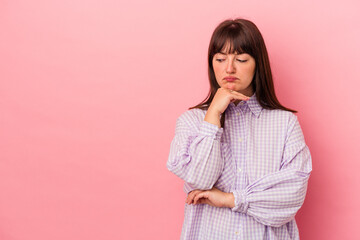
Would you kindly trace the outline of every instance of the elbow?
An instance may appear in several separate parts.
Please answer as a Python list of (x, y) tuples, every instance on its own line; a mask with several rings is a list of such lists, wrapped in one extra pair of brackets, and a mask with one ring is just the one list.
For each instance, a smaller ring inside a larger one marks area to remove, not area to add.
[(214, 181), (211, 179), (206, 179), (199, 177), (194, 177), (194, 175), (193, 174), (189, 174), (189, 170), (184, 169), (184, 167), (180, 165), (174, 165), (170, 162), (168, 162), (167, 165), (167, 169), (178, 177), (186, 182), (191, 189), (208, 190), (212, 188), (216, 181)]
[(188, 180), (188, 181), (184, 179), (187, 183), (192, 189), (203, 190), (208, 190), (212, 189), (215, 183), (216, 182), (198, 182), (200, 181), (196, 182), (191, 180)]
[(175, 164), (171, 161), (168, 161), (167, 165), (167, 169), (174, 174), (187, 183), (193, 189), (205, 190), (209, 190), (212, 189), (215, 184), (221, 173), (221, 171), (217, 174), (209, 176), (206, 176), (209, 174), (207, 174), (202, 171), (198, 171), (198, 169), (188, 167), (187, 162), (183, 163), (179, 161)]
[(167, 169), (181, 179), (185, 181), (190, 189), (206, 190), (210, 190), (215, 185), (216, 181), (217, 180), (208, 180), (199, 178), (195, 179), (190, 176), (184, 172), (180, 169), (170, 165), (167, 165)]
[(183, 159), (177, 156), (170, 155), (166, 164), (166, 166), (168, 170), (181, 178), (181, 174), (182, 176), (186, 168), (186, 166), (189, 161), (188, 159)]
[(220, 171), (219, 173), (210, 175), (203, 172), (199, 172), (197, 173), (190, 173), (188, 174), (184, 177), (184, 181), (188, 183), (192, 188), (200, 190), (209, 190), (213, 188), (213, 187), (216, 183), (221, 173)]

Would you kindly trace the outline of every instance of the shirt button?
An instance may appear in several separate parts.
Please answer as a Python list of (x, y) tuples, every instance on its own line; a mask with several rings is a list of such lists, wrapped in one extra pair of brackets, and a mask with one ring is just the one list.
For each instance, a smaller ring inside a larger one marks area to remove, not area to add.
[(240, 105), (244, 105), (244, 101), (242, 101), (241, 100)]
[(241, 115), (239, 114), (241, 113), (236, 113), (237, 116)]
[(236, 235), (240, 234), (238, 233), (240, 232), (235, 232)]
[(242, 172), (242, 169), (240, 168), (238, 168), (238, 172)]
[(242, 142), (242, 138), (239, 138), (239, 142)]

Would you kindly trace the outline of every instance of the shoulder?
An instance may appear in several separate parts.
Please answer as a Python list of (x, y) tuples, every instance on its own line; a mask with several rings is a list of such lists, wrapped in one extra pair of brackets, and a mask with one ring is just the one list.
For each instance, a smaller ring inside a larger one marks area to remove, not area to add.
[(263, 109), (263, 111), (260, 118), (261, 119), (261, 123), (265, 124), (268, 126), (276, 127), (281, 130), (284, 134), (288, 134), (290, 132), (295, 128), (299, 128), (300, 127), (297, 115), (293, 112), (280, 109)]
[(263, 108), (262, 117), (269, 120), (270, 119), (277, 121), (285, 121), (289, 123), (293, 122), (292, 123), (297, 121), (297, 114), (296, 116), (293, 112), (280, 109), (264, 109)]
[(268, 116), (282, 118), (296, 118), (296, 116), (293, 112), (281, 109), (267, 109), (263, 108), (263, 113), (261, 114)]

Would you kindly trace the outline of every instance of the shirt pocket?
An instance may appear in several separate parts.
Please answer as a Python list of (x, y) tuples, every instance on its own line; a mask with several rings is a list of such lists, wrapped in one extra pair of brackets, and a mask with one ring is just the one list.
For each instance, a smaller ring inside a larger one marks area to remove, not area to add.
[(234, 180), (234, 163), (230, 146), (228, 143), (222, 142), (221, 145), (221, 149), (222, 159), (224, 162), (224, 166), (222, 174), (220, 176), (214, 186), (220, 190), (224, 192), (228, 192), (231, 190)]

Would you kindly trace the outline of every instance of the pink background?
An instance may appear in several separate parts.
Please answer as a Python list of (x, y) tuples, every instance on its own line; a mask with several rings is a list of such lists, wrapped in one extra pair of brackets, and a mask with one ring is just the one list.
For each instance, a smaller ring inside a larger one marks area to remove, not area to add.
[(181, 180), (167, 170), (166, 163), (177, 117), (189, 107), (198, 103), (205, 97), (208, 90), (206, 57), (209, 40), (216, 25), (226, 18), (245, 17), (255, 22), (264, 36), (269, 53), (278, 97), (285, 106), (299, 110), (298, 116), (313, 158), (313, 170), (305, 203), (297, 215), (301, 238), (306, 240), (359, 239), (360, 191), (359, 103), (360, 71), (359, 63), (360, 49), (360, 5), (358, 1), (283, 1), (131, 1), (100, 0), (28, 1), (1, 0), (0, 5), (0, 240), (129, 239), (179, 239), (183, 218), (185, 199)]

